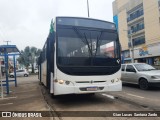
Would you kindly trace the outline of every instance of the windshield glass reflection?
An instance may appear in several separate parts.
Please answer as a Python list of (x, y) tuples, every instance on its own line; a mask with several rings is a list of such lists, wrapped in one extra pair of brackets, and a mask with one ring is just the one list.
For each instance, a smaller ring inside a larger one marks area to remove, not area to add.
[[(117, 39), (118, 37), (116, 33), (103, 31), (93, 30), (83, 29), (79, 29), (75, 27), (71, 29), (67, 28), (68, 29), (59, 29), (58, 32), (58, 61), (60, 65), (67, 65), (86, 66), (96, 66), (113, 65), (112, 63), (115, 62), (120, 55), (119, 54), (119, 47), (117, 42), (118, 40)], [(109, 64), (107, 63), (110, 62)]]
[(146, 64), (136, 64), (135, 66), (138, 71), (146, 71), (157, 70), (155, 68), (150, 65)]

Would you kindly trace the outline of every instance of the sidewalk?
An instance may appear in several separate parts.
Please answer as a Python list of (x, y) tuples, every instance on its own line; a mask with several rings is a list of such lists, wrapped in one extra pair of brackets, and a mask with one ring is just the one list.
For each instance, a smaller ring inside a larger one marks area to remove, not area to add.
[[(36, 75), (32, 76), (26, 77), (20, 77), (17, 79), (18, 87), (14, 87), (14, 84), (11, 83), (10, 88), (10, 94), (4, 97), (6, 99), (1, 99), (0, 97), (0, 111), (49, 111), (49, 109), (45, 101), (41, 92), (41, 89), (39, 85), (39, 81)], [(16, 119), (23, 119), (27, 120), (32, 119), (36, 119), (34, 118), (13, 118)], [(42, 119), (49, 119), (47, 120), (51, 119), (46, 117), (45, 118), (41, 118)], [(10, 119), (8, 118), (4, 118), (8, 120)], [(39, 120), (40, 118), (36, 118)], [(0, 119), (2, 119), (1, 117)], [(13, 119), (12, 117), (11, 119)], [(4, 89), (5, 91), (5, 88)]]

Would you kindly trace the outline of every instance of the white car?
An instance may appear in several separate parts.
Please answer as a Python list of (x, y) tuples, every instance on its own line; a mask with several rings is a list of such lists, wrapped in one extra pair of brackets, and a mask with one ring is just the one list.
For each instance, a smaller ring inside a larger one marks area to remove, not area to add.
[[(38, 69), (36, 67), (34, 70), (34, 73), (38, 73)], [(30, 73), (32, 73), (32, 69), (29, 68), (28, 71)]]
[(32, 71), (31, 67), (30, 69), (29, 67), (28, 72), (31, 73)]
[[(17, 70), (16, 72), (16, 76), (21, 76), (28, 77), (29, 75), (29, 73), (25, 70)], [(14, 76), (14, 72), (13, 72), (8, 75), (13, 78)]]
[(34, 70), (34, 73), (38, 73), (38, 69), (36, 67)]
[(160, 70), (156, 70), (155, 68), (150, 65), (143, 63), (132, 63), (128, 64), (122, 64), (122, 73), (121, 78), (122, 82), (127, 83), (137, 84), (139, 85), (141, 89), (148, 89), (150, 85), (151, 86), (160, 86)]

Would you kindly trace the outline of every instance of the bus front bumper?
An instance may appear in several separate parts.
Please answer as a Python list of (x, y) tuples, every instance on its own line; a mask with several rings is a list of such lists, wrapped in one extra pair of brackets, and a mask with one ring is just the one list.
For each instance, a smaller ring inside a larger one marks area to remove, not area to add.
[(111, 91), (122, 91), (122, 83), (120, 80), (119, 82), (107, 84), (105, 85), (98, 85), (94, 84), (86, 85), (73, 86), (63, 85), (58, 83), (54, 84), (54, 95), (58, 95), (71, 94), (79, 94), (94, 93), (104, 92)]

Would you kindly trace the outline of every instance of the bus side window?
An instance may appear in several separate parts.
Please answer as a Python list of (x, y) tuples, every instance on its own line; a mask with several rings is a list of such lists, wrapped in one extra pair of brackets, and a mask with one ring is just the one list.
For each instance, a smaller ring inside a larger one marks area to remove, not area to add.
[(54, 54), (55, 48), (53, 46), (53, 49), (51, 51), (51, 70), (53, 73), (54, 75)]

